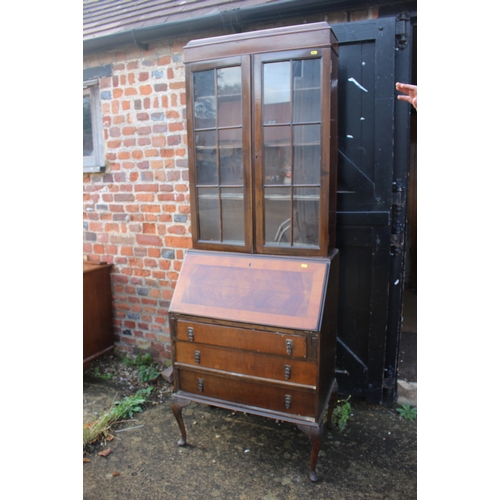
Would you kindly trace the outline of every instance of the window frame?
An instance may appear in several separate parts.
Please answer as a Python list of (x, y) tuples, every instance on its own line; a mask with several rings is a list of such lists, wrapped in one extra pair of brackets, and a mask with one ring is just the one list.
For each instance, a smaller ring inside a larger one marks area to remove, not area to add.
[(99, 79), (91, 79), (83, 82), (83, 96), (90, 96), (90, 103), (92, 130), (93, 148), (93, 155), (83, 157), (83, 172), (102, 172), (105, 168), (104, 144), (100, 97), (99, 92)]

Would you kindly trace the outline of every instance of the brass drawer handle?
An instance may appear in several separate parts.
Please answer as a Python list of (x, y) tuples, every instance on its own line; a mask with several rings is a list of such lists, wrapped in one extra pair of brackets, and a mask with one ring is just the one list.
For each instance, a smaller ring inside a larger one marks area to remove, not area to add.
[(196, 364), (200, 364), (200, 360), (201, 354), (199, 350), (195, 350), (194, 353), (195, 360)]
[(286, 346), (287, 354), (290, 355), (292, 354), (293, 345), (293, 341), (289, 339), (287, 339), (286, 342)]
[(192, 327), (188, 327), (187, 330), (189, 341), (192, 342), (194, 341), (194, 328)]
[(287, 410), (290, 409), (292, 400), (292, 396), (290, 395), (285, 395), (285, 407)]
[(198, 378), (198, 388), (199, 392), (203, 392), (203, 388), (204, 382), (202, 378)]
[(285, 365), (284, 368), (284, 372), (285, 380), (289, 380), (291, 373), (291, 366), (289, 365)]

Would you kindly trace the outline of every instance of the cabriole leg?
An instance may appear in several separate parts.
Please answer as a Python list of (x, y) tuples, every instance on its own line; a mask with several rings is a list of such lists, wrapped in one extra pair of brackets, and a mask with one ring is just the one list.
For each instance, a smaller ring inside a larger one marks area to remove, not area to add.
[(190, 404), (190, 401), (183, 398), (179, 398), (173, 395), (170, 406), (173, 413), (178, 424), (181, 434), (181, 438), (178, 442), (178, 446), (184, 446), (186, 443), (186, 431), (183, 419), (182, 413), (182, 409), (186, 406)]
[(297, 425), (297, 427), (307, 435), (311, 444), (310, 468), (309, 473), (309, 477), (312, 482), (318, 481), (318, 477), (315, 471), (315, 467), (318, 455), (322, 442), (323, 428), (323, 424), (321, 423), (318, 425), (313, 426), (305, 425)]

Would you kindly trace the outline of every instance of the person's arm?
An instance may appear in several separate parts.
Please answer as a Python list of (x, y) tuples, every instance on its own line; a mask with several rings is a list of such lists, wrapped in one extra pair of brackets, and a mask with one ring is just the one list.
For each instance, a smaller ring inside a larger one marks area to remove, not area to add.
[(416, 110), (417, 108), (417, 86), (415, 85), (401, 83), (397, 82), (396, 85), (396, 89), (406, 95), (397, 95), (398, 100), (401, 100), (409, 103), (413, 105)]

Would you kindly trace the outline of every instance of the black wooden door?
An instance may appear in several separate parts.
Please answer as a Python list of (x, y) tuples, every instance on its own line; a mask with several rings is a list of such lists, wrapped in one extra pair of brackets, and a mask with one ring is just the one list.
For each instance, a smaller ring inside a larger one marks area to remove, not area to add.
[(408, 162), (410, 110), (407, 104), (396, 100), (395, 81), (410, 81), (411, 42), (405, 47), (397, 45), (402, 23), (394, 18), (383, 18), (372, 21), (331, 25), (339, 41), (339, 175), (337, 225), (337, 238), (340, 255), (340, 280), (338, 345), (337, 349), (338, 379), (341, 393), (363, 396), (368, 402), (392, 404), (396, 393), (396, 376), (403, 288), (405, 206)]

